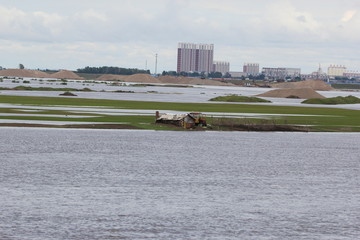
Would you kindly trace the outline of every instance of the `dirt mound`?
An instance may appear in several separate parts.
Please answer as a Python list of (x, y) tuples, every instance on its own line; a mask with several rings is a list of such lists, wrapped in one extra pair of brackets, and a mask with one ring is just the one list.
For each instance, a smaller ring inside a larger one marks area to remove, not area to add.
[(304, 81), (297, 82), (293, 82), (277, 83), (272, 85), (273, 88), (306, 88), (308, 87), (318, 91), (329, 91), (336, 90), (321, 80), (306, 80)]
[(302, 88), (282, 89), (277, 89), (266, 92), (262, 94), (256, 95), (258, 96), (265, 97), (284, 98), (298, 98), (302, 99), (317, 98), (325, 98), (325, 97), (321, 95), (311, 88), (309, 87), (307, 88)]
[(102, 81), (108, 81), (115, 80), (122, 81), (126, 81), (126, 79), (130, 76), (126, 75), (120, 75), (108, 74), (104, 74), (97, 78), (97, 80)]
[(50, 75), (44, 72), (34, 70), (20, 69), (6, 69), (4, 70), (0, 70), (0, 76), (15, 77), (19, 77), (36, 78), (48, 78)]
[(160, 83), (162, 82), (158, 79), (148, 74), (135, 74), (127, 77), (126, 80), (127, 82), (131, 82), (148, 83)]
[(81, 80), (85, 79), (81, 77), (74, 73), (74, 72), (66, 70), (62, 70), (58, 72), (50, 75), (51, 78), (64, 79), (69, 79)]
[(160, 76), (159, 79), (162, 83), (179, 84), (201, 85), (206, 85), (225, 86), (234, 86), (234, 84), (222, 82), (217, 80), (206, 79), (194, 78), (184, 77), (164, 76)]

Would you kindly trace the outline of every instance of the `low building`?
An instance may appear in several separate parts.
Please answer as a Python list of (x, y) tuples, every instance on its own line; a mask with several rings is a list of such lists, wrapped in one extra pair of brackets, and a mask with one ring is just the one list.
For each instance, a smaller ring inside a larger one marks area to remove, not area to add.
[(240, 78), (244, 76), (247, 76), (247, 74), (243, 72), (240, 72), (232, 71), (228, 73), (230, 74), (232, 78)]
[(274, 68), (264, 67), (262, 70), (262, 72), (265, 76), (269, 78), (284, 79), (289, 77), (292, 78), (300, 77), (301, 75), (301, 69), (299, 68)]

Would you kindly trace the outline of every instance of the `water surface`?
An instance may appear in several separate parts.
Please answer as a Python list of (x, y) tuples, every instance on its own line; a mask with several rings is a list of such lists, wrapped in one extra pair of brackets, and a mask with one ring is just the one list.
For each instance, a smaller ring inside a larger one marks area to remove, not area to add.
[(13, 128), (0, 128), (0, 208), (0, 239), (199, 239), (356, 239), (360, 234), (360, 165), (358, 145), (360, 134), (221, 132), (172, 132), (150, 131)]

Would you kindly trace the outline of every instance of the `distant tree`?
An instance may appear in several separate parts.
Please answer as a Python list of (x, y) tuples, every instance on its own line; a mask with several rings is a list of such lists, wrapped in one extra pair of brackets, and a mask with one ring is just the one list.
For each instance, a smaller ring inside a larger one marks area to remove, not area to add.
[(256, 79), (260, 80), (264, 80), (265, 78), (265, 74), (261, 74), (259, 75), (258, 75)]
[(213, 73), (209, 73), (208, 76), (208, 77), (213, 78), (222, 78), (222, 73), (220, 72), (211, 72)]
[(107, 66), (99, 67), (91, 67), (87, 66), (87, 67), (81, 69), (77, 69), (77, 72), (80, 73), (102, 74), (111, 74), (126, 75), (130, 75), (140, 73), (146, 73), (150, 74), (150, 70), (143, 70), (137, 69), (123, 68)]
[(19, 69), (24, 69), (25, 68), (23, 64), (20, 63), (19, 65)]
[(225, 73), (223, 77), (226, 78), (231, 78), (232, 77), (230, 73), (228, 72), (226, 73)]

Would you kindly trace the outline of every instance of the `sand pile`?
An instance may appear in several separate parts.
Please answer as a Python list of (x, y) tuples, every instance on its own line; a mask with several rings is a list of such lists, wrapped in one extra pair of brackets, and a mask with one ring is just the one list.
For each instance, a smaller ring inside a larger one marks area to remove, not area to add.
[(126, 79), (130, 76), (128, 75), (120, 75), (108, 74), (104, 74), (97, 78), (97, 80), (102, 81), (108, 81), (115, 80), (122, 81), (126, 81)]
[(262, 94), (256, 95), (258, 96), (265, 97), (284, 98), (298, 98), (302, 99), (317, 98), (325, 98), (325, 97), (321, 95), (311, 88), (309, 87), (307, 88), (302, 88), (282, 89), (278, 89), (269, 91)]
[(105, 75), (101, 75), (97, 80), (104, 81), (108, 81), (115, 80), (128, 82), (147, 83), (162, 83), (158, 80), (159, 79), (151, 76), (152, 75), (147, 74), (143, 74), (125, 75), (121, 75), (107, 74), (103, 74)]
[(65, 79), (69, 79), (81, 80), (85, 79), (81, 77), (74, 73), (74, 72), (66, 70), (62, 70), (58, 72), (50, 75), (50, 78)]
[(306, 81), (295, 82), (291, 82), (277, 83), (272, 85), (273, 88), (306, 88), (308, 87), (318, 91), (329, 91), (336, 90), (321, 80), (304, 80)]
[(161, 83), (161, 81), (157, 78), (154, 77), (148, 74), (135, 74), (127, 77), (126, 80), (127, 82), (131, 82), (148, 83)]
[(164, 76), (160, 76), (159, 79), (162, 83), (179, 84), (201, 85), (206, 85), (225, 86), (234, 86), (234, 84), (222, 82), (217, 80), (206, 79), (194, 78), (184, 77)]
[(48, 78), (50, 75), (44, 72), (34, 70), (20, 69), (6, 69), (4, 70), (0, 70), (0, 76), (15, 77), (19, 77), (36, 78)]

